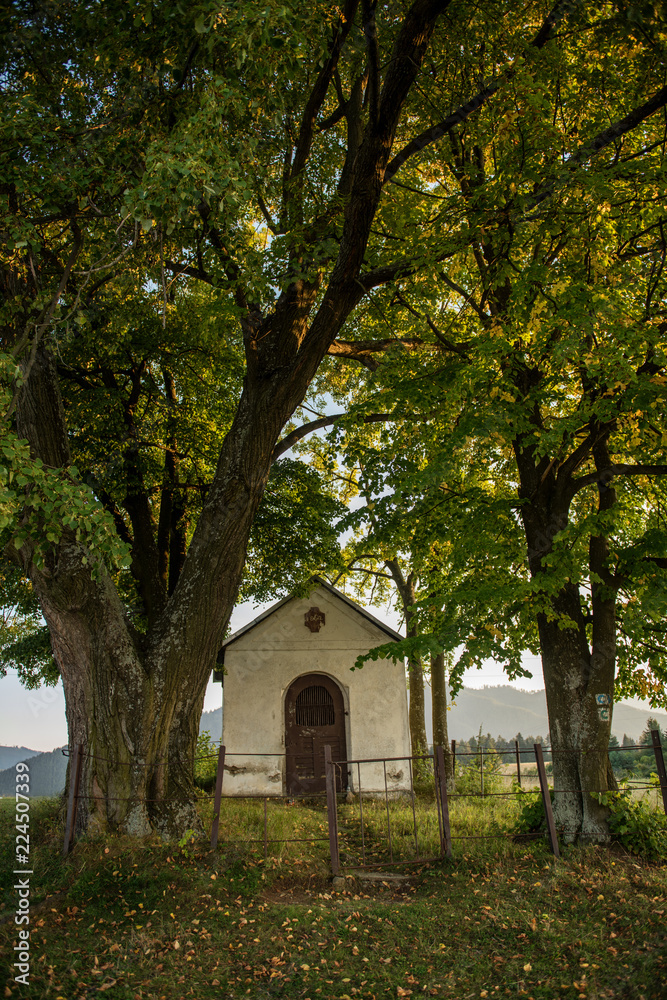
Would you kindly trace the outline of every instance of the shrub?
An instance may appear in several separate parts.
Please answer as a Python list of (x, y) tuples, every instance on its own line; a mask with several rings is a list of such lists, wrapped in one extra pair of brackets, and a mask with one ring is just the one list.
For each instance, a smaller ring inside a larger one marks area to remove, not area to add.
[(196, 786), (202, 790), (209, 791), (214, 788), (217, 771), (217, 758), (218, 748), (212, 741), (210, 732), (206, 730), (199, 735), (197, 742), (196, 755), (194, 765), (194, 777)]
[[(471, 758), (471, 763), (463, 765), (457, 761), (455, 772), (455, 791), (459, 794), (470, 794), (481, 793), (480, 760), (480, 755)], [(504, 782), (505, 777), (502, 773), (502, 755), (485, 750), (483, 760), (484, 786), (484, 793), (493, 793), (508, 790)]]
[[(526, 798), (513, 829), (514, 834), (534, 834), (546, 831), (546, 819), (541, 791), (536, 790), (520, 793)], [(554, 795), (553, 790), (549, 790), (553, 802)]]
[(610, 811), (608, 823), (612, 836), (629, 852), (654, 861), (667, 861), (667, 816), (655, 809), (646, 798), (635, 798), (628, 789), (618, 792), (605, 792), (598, 795), (598, 801), (607, 806)]

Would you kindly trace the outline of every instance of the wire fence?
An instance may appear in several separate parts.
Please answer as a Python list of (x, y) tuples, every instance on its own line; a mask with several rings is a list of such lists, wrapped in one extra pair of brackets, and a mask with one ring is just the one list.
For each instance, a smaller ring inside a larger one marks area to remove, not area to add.
[[(527, 793), (540, 794), (546, 824), (546, 834), (552, 854), (559, 856), (558, 837), (574, 835), (579, 831), (562, 825), (556, 830), (552, 807), (552, 791), (555, 796), (605, 793), (609, 787), (583, 788), (578, 781), (571, 787), (549, 785), (545, 753), (552, 757), (549, 766), (555, 773), (580, 772), (572, 763), (578, 757), (598, 758), (600, 768), (614, 752), (653, 752), (663, 807), (667, 815), (667, 776), (659, 731), (652, 731), (652, 743), (591, 750), (534, 743), (532, 750), (515, 744), (516, 770), (501, 771), (499, 761), (508, 751), (490, 752), (484, 748), (458, 752), (454, 740), (448, 748), (434, 746), (432, 754), (333, 760), (330, 746), (324, 746), (323, 774), (314, 776), (316, 787), (283, 791), (285, 753), (228, 752), (226, 747), (168, 763), (186, 767), (215, 763), (215, 792), (198, 792), (197, 802), (214, 804), (209, 841), (213, 850), (219, 845), (222, 799), (263, 803), (260, 815), (255, 810), (249, 821), (259, 836), (224, 839), (225, 845), (262, 845), (266, 859), (270, 845), (328, 843), (333, 876), (345, 869), (417, 864), (452, 856), (452, 841), (508, 839), (525, 840), (544, 838), (545, 832), (517, 832), (498, 829), (491, 820), (488, 832), (459, 834), (451, 829), (449, 804), (458, 800), (526, 800)], [(71, 756), (69, 793), (63, 853), (68, 854), (73, 844), (78, 804), (82, 801), (99, 800), (101, 796), (82, 792), (79, 787), (84, 760), (138, 769), (148, 768), (157, 774), (168, 762), (116, 761), (91, 754), (80, 744), (62, 752)], [(285, 826), (278, 813), (301, 802), (322, 813), (318, 824), (323, 836), (273, 836), (277, 829)], [(102, 796), (104, 800), (137, 805), (183, 803), (183, 795), (147, 797), (139, 794), (125, 797)], [(247, 773), (249, 782), (270, 783), (279, 778), (279, 789), (252, 791), (243, 785)], [(528, 789), (522, 765), (527, 757), (537, 781)], [(632, 784), (633, 790), (656, 789), (656, 783), (639, 781)], [(250, 767), (249, 761), (264, 761), (264, 766)], [(240, 767), (229, 759), (241, 759)], [(569, 766), (559, 767), (560, 758)]]

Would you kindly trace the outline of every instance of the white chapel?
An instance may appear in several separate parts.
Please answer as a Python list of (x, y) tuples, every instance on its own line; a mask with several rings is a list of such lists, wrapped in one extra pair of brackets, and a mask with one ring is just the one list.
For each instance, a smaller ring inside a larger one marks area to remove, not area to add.
[(324, 747), (329, 744), (336, 767), (338, 790), (374, 794), (410, 790), (410, 744), (406, 682), (404, 664), (387, 659), (369, 661), (360, 669), (351, 670), (358, 656), (379, 645), (402, 638), (396, 632), (326, 582), (316, 577), (308, 598), (286, 597), (225, 640), (214, 677), (224, 684), (222, 741), (226, 748), (224, 794), (273, 796), (321, 793), (324, 789)]

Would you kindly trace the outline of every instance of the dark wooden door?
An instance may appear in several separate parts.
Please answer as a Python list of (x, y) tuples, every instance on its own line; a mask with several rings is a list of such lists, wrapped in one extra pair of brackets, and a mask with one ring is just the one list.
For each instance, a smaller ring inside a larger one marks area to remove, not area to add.
[[(346, 751), (344, 702), (341, 690), (333, 680), (322, 674), (307, 674), (294, 681), (288, 690), (285, 701), (286, 787), (287, 794), (322, 792), (326, 791), (324, 757), (324, 746), (331, 745), (333, 761), (345, 761), (347, 757)], [(347, 767), (336, 768), (338, 792), (347, 788)]]

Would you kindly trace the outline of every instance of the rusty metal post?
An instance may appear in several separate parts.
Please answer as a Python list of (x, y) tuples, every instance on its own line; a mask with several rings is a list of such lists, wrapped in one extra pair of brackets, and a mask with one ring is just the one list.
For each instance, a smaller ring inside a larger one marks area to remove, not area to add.
[(419, 857), (419, 850), (415, 802), (414, 777), (411, 757), (408, 759), (411, 790), (411, 800), (413, 816), (413, 822), (416, 857)]
[(334, 768), (332, 760), (331, 746), (327, 744), (324, 749), (328, 827), (332, 874), (335, 878), (340, 872), (340, 865), (338, 837), (336, 792)]
[(73, 754), (70, 760), (70, 782), (63, 851), (64, 857), (69, 853), (74, 837), (74, 833), (78, 803), (78, 797), (83, 755), (83, 744), (79, 743), (74, 747)]
[(484, 797), (484, 749), (483, 745), (480, 745), (480, 780), (481, 796)]
[(214, 811), (211, 834), (211, 849), (213, 850), (217, 847), (219, 828), (219, 819), (220, 815), (223, 780), (226, 748), (225, 745), (221, 745), (219, 749), (216, 779), (214, 806)]
[(362, 847), (362, 864), (365, 864), (365, 844), (364, 823), (363, 814), (362, 793), (360, 771), (360, 764), (358, 760), (357, 764), (358, 774), (358, 790), (359, 798), (360, 820)]
[(651, 736), (656, 760), (657, 772), (661, 789), (663, 802), (663, 807), (666, 815), (667, 813), (667, 775), (661, 743), (659, 730), (651, 730)]
[(514, 739), (517, 768), (517, 775), (518, 785), (520, 789), (522, 787), (521, 770), (520, 752), (519, 747), (518, 740)]
[(451, 742), (452, 767), (452, 779), (455, 780), (456, 776), (455, 770), (456, 758), (456, 740), (452, 739)]
[(452, 857), (451, 835), (449, 819), (447, 791), (447, 779), (445, 758), (444, 751), (442, 746), (435, 746), (435, 755), (438, 778), (438, 787), (442, 818), (441, 841), (441, 849), (443, 856)]
[(553, 855), (557, 858), (560, 856), (556, 830), (554, 821), (550, 793), (544, 763), (542, 748), (541, 744), (535, 743), (534, 748), (544, 807), (550, 844)]
[(388, 789), (386, 767), (386, 760), (383, 760), (385, 793), (385, 801), (387, 818), (388, 838), (389, 842), (390, 860), (393, 864), (393, 848), (391, 828), (388, 793)]
[(439, 786), (439, 776), (438, 772), (436, 747), (434, 745), (432, 761), (434, 784), (434, 795), (439, 828), (439, 834), (441, 846), (443, 842), (443, 828), (440, 791)]

